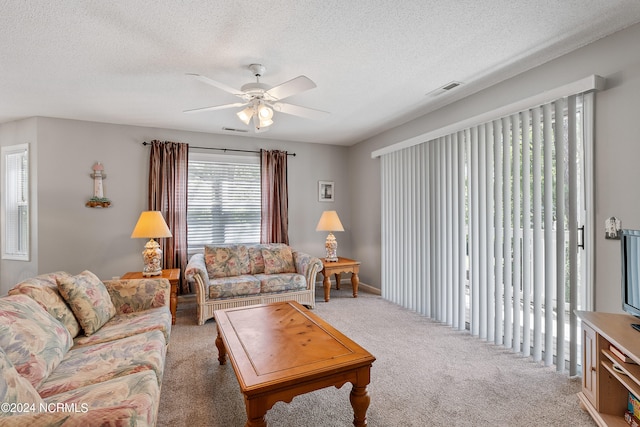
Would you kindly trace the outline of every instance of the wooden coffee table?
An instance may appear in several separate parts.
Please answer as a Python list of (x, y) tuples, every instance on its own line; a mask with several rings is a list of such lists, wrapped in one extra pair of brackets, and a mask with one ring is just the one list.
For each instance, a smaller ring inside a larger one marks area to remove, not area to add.
[(358, 427), (367, 425), (366, 414), (370, 401), (367, 386), (370, 382), (370, 370), (375, 357), (320, 318), (295, 301), (267, 304), (218, 310), (214, 314), (218, 329), (216, 344), (219, 353), (218, 360), (224, 366), (228, 354), (245, 400), (247, 419), (245, 427), (266, 427), (265, 413), (278, 401), (290, 402), (295, 396), (330, 386), (341, 387), (349, 381), (353, 385), (350, 395), (350, 400), (354, 413), (353, 424)]

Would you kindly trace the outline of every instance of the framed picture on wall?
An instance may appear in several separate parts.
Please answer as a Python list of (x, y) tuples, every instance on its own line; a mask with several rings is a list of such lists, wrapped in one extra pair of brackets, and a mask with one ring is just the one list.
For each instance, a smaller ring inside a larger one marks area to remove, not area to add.
[(319, 195), (319, 202), (333, 202), (335, 197), (334, 186), (334, 182), (326, 181), (319, 181), (319, 185), (318, 189)]

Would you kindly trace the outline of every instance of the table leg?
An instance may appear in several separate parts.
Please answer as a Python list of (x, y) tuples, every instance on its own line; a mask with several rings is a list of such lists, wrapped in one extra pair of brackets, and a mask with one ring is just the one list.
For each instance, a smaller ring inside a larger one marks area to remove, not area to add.
[(218, 329), (218, 334), (215, 341), (215, 344), (218, 350), (218, 358), (220, 365), (224, 365), (226, 362), (226, 350), (219, 328)]
[(351, 280), (353, 291), (353, 297), (356, 298), (357, 298), (358, 293), (359, 279), (358, 273), (354, 272), (352, 275)]
[(178, 284), (175, 283), (171, 284), (170, 297), (170, 309), (172, 316), (172, 325), (175, 325), (176, 321), (177, 301), (177, 285)]
[(330, 289), (331, 285), (330, 281), (329, 274), (324, 274), (323, 284), (324, 290), (324, 294), (325, 302), (329, 302), (330, 298)]
[(267, 427), (267, 424), (265, 416), (267, 411), (267, 409), (264, 402), (259, 399), (254, 399), (250, 400), (245, 397), (245, 406), (247, 414), (247, 421), (244, 427)]
[(354, 384), (352, 390), (350, 394), (350, 402), (352, 406), (354, 413), (354, 418), (353, 422), (354, 426), (359, 427), (363, 427), (367, 425), (366, 417), (366, 413), (370, 403), (370, 397), (368, 392), (365, 386), (358, 386)]
[(340, 288), (341, 277), (341, 273), (335, 273), (336, 285), (336, 289), (339, 290)]

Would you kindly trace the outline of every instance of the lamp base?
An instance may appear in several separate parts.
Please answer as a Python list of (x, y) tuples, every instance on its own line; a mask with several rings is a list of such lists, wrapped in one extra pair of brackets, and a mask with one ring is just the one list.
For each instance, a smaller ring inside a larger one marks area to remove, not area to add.
[(326, 255), (324, 259), (327, 262), (338, 262), (337, 251), (337, 242), (334, 235), (330, 232), (326, 240), (325, 245), (325, 249)]
[(147, 243), (143, 252), (142, 251), (143, 258), (145, 265), (142, 274), (145, 277), (157, 276), (162, 274), (162, 251), (159, 244), (153, 239), (150, 239)]

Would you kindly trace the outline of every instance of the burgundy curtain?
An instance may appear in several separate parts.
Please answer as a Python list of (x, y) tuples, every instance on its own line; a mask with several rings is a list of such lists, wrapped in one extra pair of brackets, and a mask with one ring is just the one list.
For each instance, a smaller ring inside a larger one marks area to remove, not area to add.
[(161, 211), (174, 237), (166, 239), (159, 239), (159, 243), (163, 252), (163, 268), (181, 268), (181, 279), (177, 294), (185, 294), (189, 292), (188, 284), (184, 278), (184, 272), (187, 262), (187, 193), (188, 171), (188, 143), (164, 142), (153, 140), (151, 144), (149, 177), (148, 210)]
[(288, 197), (287, 174), (287, 153), (282, 151), (273, 151), (261, 150), (261, 192), (262, 196), (261, 209), (261, 243), (282, 243), (289, 244), (288, 233)]

